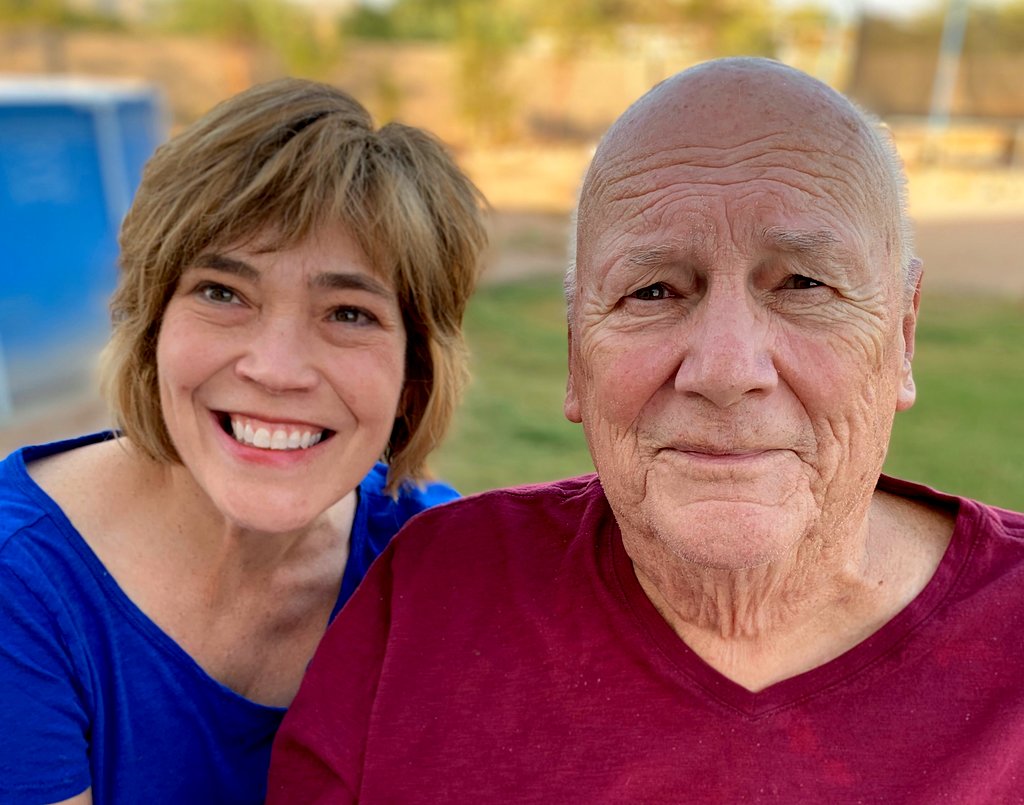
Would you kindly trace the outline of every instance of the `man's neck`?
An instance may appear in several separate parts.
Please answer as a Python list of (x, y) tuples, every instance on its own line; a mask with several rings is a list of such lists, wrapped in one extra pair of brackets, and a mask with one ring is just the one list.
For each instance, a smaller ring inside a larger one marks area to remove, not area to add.
[(754, 692), (828, 662), (869, 637), (907, 605), (925, 587), (940, 562), (952, 532), (952, 519), (947, 515), (884, 493), (876, 493), (867, 518), (842, 539), (825, 539), (823, 535), (808, 534), (788, 557), (760, 567), (736, 570), (700, 567), (677, 558), (650, 541), (624, 541), (640, 584), (658, 611), (693, 651), (724, 676)]

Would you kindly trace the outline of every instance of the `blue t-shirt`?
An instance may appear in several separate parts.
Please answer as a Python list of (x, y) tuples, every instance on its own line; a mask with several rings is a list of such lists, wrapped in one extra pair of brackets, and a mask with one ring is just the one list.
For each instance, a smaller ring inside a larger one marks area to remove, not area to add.
[[(24, 466), (30, 461), (110, 438), (108, 433), (17, 451), (0, 464), (0, 802), (35, 803), (64, 800), (91, 787), (95, 803), (262, 803), (272, 740), (285, 710), (252, 702), (211, 678), (187, 653), (131, 602), (57, 505), (32, 481)], [(403, 491), (397, 502), (383, 492), (387, 468), (378, 464), (360, 484), (348, 558), (335, 611), (348, 599), (372, 561), (406, 520), (426, 507), (453, 499), (458, 493), (442, 483)]]

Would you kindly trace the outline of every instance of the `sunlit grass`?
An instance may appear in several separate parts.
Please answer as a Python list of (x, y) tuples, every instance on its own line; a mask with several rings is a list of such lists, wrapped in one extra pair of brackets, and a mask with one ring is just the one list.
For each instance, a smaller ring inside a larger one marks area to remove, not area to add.
[[(918, 335), (915, 375), (919, 402), (909, 411), (898, 415), (886, 472), (1012, 508), (1024, 509), (1024, 302), (936, 295), (925, 298)], [(475, 298), (466, 321), (473, 357), (473, 381), (451, 438), (434, 463), (438, 473), (468, 493), (498, 486), (547, 480), (593, 470), (580, 427), (566, 421), (562, 413), (566, 366), (565, 321), (558, 279), (546, 278), (484, 288)]]
[(575, 475), (593, 470), (580, 427), (565, 420), (562, 411), (566, 372), (566, 325), (559, 281), (553, 277), (483, 288), (474, 299), (465, 322), (472, 353), (472, 382), (452, 435), (434, 463), (437, 472), (464, 492)]
[(937, 295), (925, 298), (918, 333), (914, 370), (919, 396), (914, 408), (897, 416), (886, 472), (919, 481), (942, 489), (1024, 511), (1024, 301)]

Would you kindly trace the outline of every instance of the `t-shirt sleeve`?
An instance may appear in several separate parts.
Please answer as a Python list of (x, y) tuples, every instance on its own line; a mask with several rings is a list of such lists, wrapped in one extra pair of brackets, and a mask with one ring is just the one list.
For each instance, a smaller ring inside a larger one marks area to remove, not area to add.
[(7, 803), (32, 803), (60, 801), (81, 793), (90, 786), (87, 737), (89, 718), (69, 647), (54, 611), (41, 600), (42, 591), (33, 591), (12, 567), (0, 562), (0, 801)]
[(378, 559), (355, 594), (327, 631), (309, 667), (296, 698), (285, 717), (273, 746), (267, 803), (340, 803), (357, 801), (372, 712), (387, 648), (391, 616), (392, 573), (391, 562), (393, 550), (389, 548)]

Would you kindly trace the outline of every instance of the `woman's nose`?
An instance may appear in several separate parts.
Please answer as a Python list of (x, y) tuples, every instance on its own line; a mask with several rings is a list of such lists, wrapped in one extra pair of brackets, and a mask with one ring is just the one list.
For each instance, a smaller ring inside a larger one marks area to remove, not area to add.
[(236, 363), (236, 372), (242, 377), (274, 393), (309, 390), (315, 386), (320, 378), (313, 361), (311, 339), (305, 325), (291, 317), (277, 317), (260, 323), (254, 329), (242, 355)]

